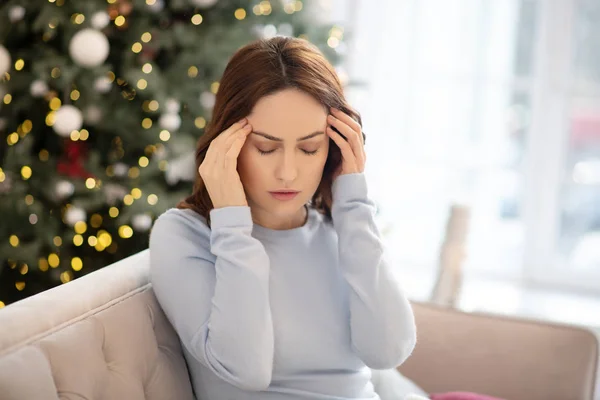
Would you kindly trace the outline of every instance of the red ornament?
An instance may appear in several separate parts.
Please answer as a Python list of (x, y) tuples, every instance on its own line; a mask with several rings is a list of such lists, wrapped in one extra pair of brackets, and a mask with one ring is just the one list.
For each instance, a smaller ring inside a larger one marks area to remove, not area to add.
[(85, 171), (84, 163), (87, 157), (87, 152), (88, 150), (85, 142), (77, 141), (73, 141), (69, 139), (65, 139), (63, 157), (57, 162), (57, 173), (74, 178), (79, 178), (86, 179), (94, 176), (86, 170)]

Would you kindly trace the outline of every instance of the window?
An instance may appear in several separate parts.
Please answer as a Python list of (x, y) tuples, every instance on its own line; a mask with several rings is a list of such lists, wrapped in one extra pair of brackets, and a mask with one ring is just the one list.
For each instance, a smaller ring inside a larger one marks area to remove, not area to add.
[[(348, 6), (354, 9), (349, 25), (352, 36), (346, 67), (351, 78), (366, 85), (348, 88), (349, 99), (363, 114), (367, 143), (370, 193), (379, 206), (379, 219), (391, 259), (404, 277), (422, 276), (430, 285), (437, 273), (438, 255), (450, 206), (456, 203), (467, 204), (471, 210), (468, 256), (464, 268), (469, 273), (535, 283), (556, 283), (600, 289), (600, 279), (590, 280), (591, 275), (600, 278), (600, 161), (600, 4), (595, 0), (500, 0), (419, 0), (370, 2), (357, 0)], [(423, 297), (432, 287), (426, 285), (417, 287), (413, 297)]]

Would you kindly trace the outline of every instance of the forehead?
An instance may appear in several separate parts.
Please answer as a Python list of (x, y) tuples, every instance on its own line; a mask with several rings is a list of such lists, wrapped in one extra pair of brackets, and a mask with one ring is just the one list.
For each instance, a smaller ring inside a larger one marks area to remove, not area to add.
[(293, 139), (304, 136), (315, 131), (323, 130), (326, 123), (327, 112), (325, 107), (312, 97), (306, 93), (293, 89), (286, 89), (286, 90), (261, 98), (257, 103), (248, 117), (249, 122), (255, 130), (269, 134), (278, 137), (289, 139)]

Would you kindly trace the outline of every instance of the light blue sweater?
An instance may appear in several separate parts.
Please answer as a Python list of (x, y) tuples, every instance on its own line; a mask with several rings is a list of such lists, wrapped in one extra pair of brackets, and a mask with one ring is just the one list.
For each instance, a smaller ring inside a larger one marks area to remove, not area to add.
[(253, 223), (249, 207), (239, 206), (214, 209), (210, 212), (212, 230), (207, 227), (205, 219), (191, 210), (169, 209), (157, 219), (150, 235), (151, 279), (158, 301), (180, 337), (197, 400), (273, 400), (312, 399), (326, 400), (379, 400), (370, 381), (370, 368), (385, 369), (399, 366), (411, 353), (416, 343), (416, 330), (411, 307), (384, 258), (384, 249), (374, 220), (375, 206), (368, 196), (364, 173), (340, 175), (333, 184), (333, 225), (326, 222), (321, 214), (310, 207), (306, 225), (288, 230), (272, 230)]

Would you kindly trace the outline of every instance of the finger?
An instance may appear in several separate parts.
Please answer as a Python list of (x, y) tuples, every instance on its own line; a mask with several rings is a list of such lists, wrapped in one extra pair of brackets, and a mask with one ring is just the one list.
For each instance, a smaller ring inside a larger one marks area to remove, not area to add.
[(337, 118), (341, 120), (351, 127), (354, 131), (358, 132), (362, 132), (362, 128), (359, 123), (347, 114), (338, 109), (334, 108), (330, 108), (331, 114)]
[(237, 160), (241, 150), (246, 140), (247, 135), (241, 135), (236, 137), (231, 146), (227, 152), (224, 157), (224, 167), (227, 168), (233, 168), (233, 169), (237, 168)]
[(252, 131), (252, 127), (250, 124), (246, 124), (245, 126), (234, 133), (227, 138), (223, 147), (223, 151), (226, 153), (231, 146), (238, 136), (246, 136)]
[(327, 126), (326, 131), (327, 133), (337, 145), (340, 149), (344, 162), (350, 165), (355, 166), (356, 162), (354, 154), (350, 145), (340, 134), (336, 132), (329, 126)]
[(213, 141), (221, 142), (226, 141), (228, 137), (229, 137), (239, 130), (243, 128), (248, 122), (247, 118), (243, 118), (232, 125), (217, 136)]
[[(211, 164), (213, 168), (223, 168), (225, 155), (231, 146), (231, 145), (240, 134), (245, 136), (250, 132), (252, 127), (249, 123), (243, 124), (237, 124), (232, 125), (232, 128), (242, 126), (242, 127), (230, 132), (224, 131), (220, 140), (214, 139), (211, 144), (212, 150), (209, 147), (209, 152), (211, 152), (213, 160), (212, 164)], [(227, 132), (227, 136), (223, 136), (226, 132)]]
[(328, 122), (336, 128), (340, 133), (346, 137), (351, 147), (353, 152), (356, 157), (362, 157), (363, 150), (362, 148), (363, 146), (362, 141), (359, 137), (359, 133), (355, 131), (349, 126), (344, 122), (332, 115), (328, 115)]

